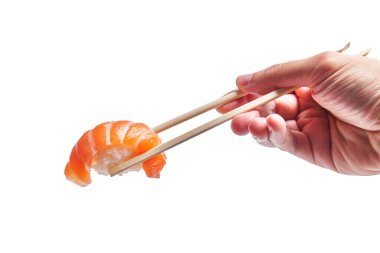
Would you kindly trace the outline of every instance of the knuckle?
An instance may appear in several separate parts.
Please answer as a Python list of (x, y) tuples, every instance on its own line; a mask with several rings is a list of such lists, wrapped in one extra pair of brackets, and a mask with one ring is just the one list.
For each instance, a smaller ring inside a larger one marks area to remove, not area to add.
[(327, 51), (316, 55), (312, 61), (313, 66), (310, 75), (310, 81), (308, 81), (314, 85), (312, 85), (317, 93), (318, 92), (325, 87), (320, 85), (331, 76), (341, 68), (342, 68), (346, 61), (342, 58), (343, 54), (336, 52), (331, 51)]
[(320, 71), (325, 72), (332, 72), (336, 70), (340, 67), (340, 58), (341, 54), (336, 52), (328, 51), (326, 52), (324, 52), (316, 56), (316, 60), (318, 64)]

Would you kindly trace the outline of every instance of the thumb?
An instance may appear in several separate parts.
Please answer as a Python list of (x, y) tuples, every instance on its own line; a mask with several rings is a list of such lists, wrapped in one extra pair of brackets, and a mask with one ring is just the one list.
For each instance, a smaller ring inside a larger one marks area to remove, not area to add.
[(313, 88), (344, 66), (348, 61), (347, 56), (337, 52), (325, 52), (305, 59), (286, 62), (287, 63), (276, 64), (270, 67), (252, 74), (242, 75), (237, 78), (236, 81), (238, 88), (243, 91), (249, 93), (253, 93), (264, 94), (279, 88), (292, 87), (300, 87), (304, 86)]

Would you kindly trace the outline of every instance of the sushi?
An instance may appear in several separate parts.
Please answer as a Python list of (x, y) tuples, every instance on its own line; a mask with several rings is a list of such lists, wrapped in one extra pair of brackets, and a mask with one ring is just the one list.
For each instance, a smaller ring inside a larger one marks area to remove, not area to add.
[[(80, 186), (86, 186), (91, 183), (90, 168), (101, 174), (108, 175), (108, 168), (112, 167), (124, 161), (147, 151), (160, 144), (161, 140), (155, 132), (143, 123), (135, 123), (125, 120), (123, 121), (116, 121), (103, 123), (84, 133), (73, 148), (68, 162), (65, 168), (64, 174), (68, 180)], [(148, 177), (155, 178), (159, 178), (161, 171), (166, 163), (166, 158), (165, 154), (161, 153), (145, 161), (137, 167), (129, 169), (127, 171), (143, 169)]]

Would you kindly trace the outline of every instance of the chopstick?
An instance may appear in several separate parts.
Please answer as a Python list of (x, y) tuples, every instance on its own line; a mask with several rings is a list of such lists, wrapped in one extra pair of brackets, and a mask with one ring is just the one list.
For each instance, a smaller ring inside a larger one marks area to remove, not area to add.
[(235, 116), (242, 113), (253, 109), (269, 102), (281, 96), (292, 92), (297, 88), (292, 87), (290, 88), (284, 88), (273, 91), (252, 101), (237, 108), (208, 122), (172, 139), (153, 148), (144, 153), (134, 157), (109, 169), (108, 171), (111, 176), (115, 175), (150, 158), (154, 156), (178, 145), (209, 130), (231, 119)]
[(168, 121), (161, 124), (153, 128), (153, 132), (159, 133), (172, 127), (190, 119), (206, 112), (217, 107), (217, 106), (225, 104), (241, 97), (245, 95), (245, 93), (239, 90), (234, 90), (217, 99), (197, 108)]
[[(154, 156), (170, 149), (211, 129), (231, 119), (237, 115), (254, 109), (271, 101), (279, 97), (297, 90), (296, 86), (289, 88), (282, 88), (271, 92), (256, 99), (210, 121), (187, 132), (159, 145), (148, 151), (132, 158), (113, 167), (108, 170), (109, 174), (113, 176)], [(161, 124), (153, 129), (156, 133), (161, 132), (194, 117), (199, 115), (216, 107), (222, 105), (245, 95), (242, 91), (235, 90), (228, 93), (224, 96), (207, 104), (193, 110)], [(341, 49), (336, 51), (340, 53), (350, 47), (350, 42)], [(367, 49), (358, 55), (365, 56), (369, 53), (371, 49)]]

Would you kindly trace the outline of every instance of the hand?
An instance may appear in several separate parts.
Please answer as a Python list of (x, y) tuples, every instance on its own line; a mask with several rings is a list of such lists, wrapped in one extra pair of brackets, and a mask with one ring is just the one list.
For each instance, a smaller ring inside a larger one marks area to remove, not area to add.
[(309, 58), (275, 65), (271, 67), (253, 74), (238, 76), (237, 81), (238, 88), (249, 94), (217, 109), (224, 113), (252, 100), (261, 95), (282, 87), (301, 87), (292, 94), (286, 95), (257, 109), (237, 116), (232, 120), (231, 127), (234, 133), (241, 135), (251, 134), (261, 145), (280, 148), (312, 163), (345, 174), (370, 175), (380, 173), (380, 61), (360, 56), (351, 56), (334, 52), (326, 52)]

